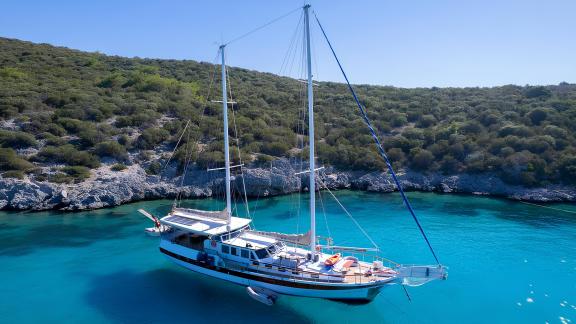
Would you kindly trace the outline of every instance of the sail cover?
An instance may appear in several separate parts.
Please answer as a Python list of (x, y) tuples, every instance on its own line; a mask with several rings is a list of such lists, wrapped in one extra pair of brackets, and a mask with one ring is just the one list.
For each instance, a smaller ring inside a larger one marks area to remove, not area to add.
[(300, 245), (310, 245), (311, 239), (311, 235), (310, 231), (304, 234), (289, 234), (274, 232), (270, 232), (250, 230), (249, 232), (255, 234), (264, 236), (274, 238), (281, 241), (292, 243)]

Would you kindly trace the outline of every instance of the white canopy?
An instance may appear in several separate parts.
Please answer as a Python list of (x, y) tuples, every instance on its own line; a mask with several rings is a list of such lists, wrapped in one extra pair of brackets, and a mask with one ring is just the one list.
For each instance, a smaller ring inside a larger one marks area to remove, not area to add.
[(250, 219), (235, 217), (231, 217), (231, 221), (228, 228), (226, 211), (207, 211), (192, 209), (176, 208), (171, 212), (160, 220), (161, 223), (169, 226), (177, 228), (197, 234), (206, 235), (217, 235), (236, 230), (247, 226), (251, 221)]

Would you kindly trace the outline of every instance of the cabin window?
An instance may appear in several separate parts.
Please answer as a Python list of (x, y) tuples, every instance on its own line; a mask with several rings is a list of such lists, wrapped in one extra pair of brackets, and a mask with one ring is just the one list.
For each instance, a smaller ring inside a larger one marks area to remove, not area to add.
[(228, 254), (229, 252), (229, 246), (225, 245), (221, 245), (221, 249), (222, 253)]
[(251, 251), (250, 255), (250, 259), (254, 260), (258, 260), (257, 259), (253, 251)]
[(263, 259), (268, 257), (268, 254), (266, 250), (265, 249), (261, 249), (256, 251), (256, 255), (257, 255), (259, 259)]
[(232, 247), (230, 248), (231, 250), (231, 254), (237, 256), (238, 256), (238, 252), (236, 247)]
[(269, 254), (273, 255), (276, 251), (276, 249), (275, 245), (272, 245), (267, 248), (267, 249), (269, 253)]
[(247, 250), (242, 249), (241, 252), (241, 257), (244, 258), (248, 259), (249, 257), (249, 251)]

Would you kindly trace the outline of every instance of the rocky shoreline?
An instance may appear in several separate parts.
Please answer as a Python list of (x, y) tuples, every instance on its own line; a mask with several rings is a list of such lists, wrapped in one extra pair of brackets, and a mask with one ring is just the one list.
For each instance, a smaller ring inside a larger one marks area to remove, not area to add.
[[(59, 184), (4, 178), (0, 178), (0, 209), (11, 210), (56, 210), (69, 211), (93, 209), (116, 206), (126, 203), (149, 199), (174, 198), (178, 193), (187, 198), (203, 198), (223, 194), (223, 181), (221, 173), (195, 169), (188, 172), (185, 177), (173, 177), (174, 169), (168, 169), (162, 176), (148, 175), (140, 165), (135, 164), (123, 171), (111, 171), (109, 166), (104, 166), (94, 171), (90, 179), (78, 184)], [(459, 175), (425, 174), (410, 172), (398, 175), (404, 189), (408, 191), (417, 191), (484, 195), (531, 202), (576, 202), (576, 188), (557, 185), (553, 185), (543, 188), (528, 188), (506, 184), (494, 174), (465, 174)], [(267, 167), (252, 167), (244, 169), (244, 181), (247, 195), (253, 197), (276, 196), (306, 190), (308, 178), (295, 175), (301, 168), (284, 160), (278, 160)], [(319, 170), (320, 181), (330, 189), (348, 189), (375, 192), (394, 192), (396, 188), (390, 175), (384, 172), (338, 171), (332, 168)], [(243, 192), (242, 175), (235, 176), (232, 184), (235, 189)]]

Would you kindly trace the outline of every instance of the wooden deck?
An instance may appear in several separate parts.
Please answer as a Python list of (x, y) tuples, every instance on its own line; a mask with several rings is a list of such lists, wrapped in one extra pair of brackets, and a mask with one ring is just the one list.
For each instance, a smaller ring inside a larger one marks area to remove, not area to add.
[[(359, 263), (357, 267), (350, 267), (344, 276), (344, 282), (352, 284), (355, 283), (365, 283), (377, 281), (389, 280), (394, 275), (386, 276), (377, 276), (371, 273), (371, 265), (366, 265)], [(366, 274), (368, 271), (369, 275)]]

